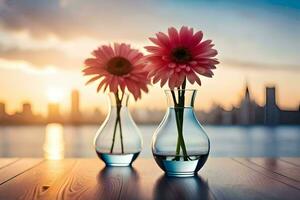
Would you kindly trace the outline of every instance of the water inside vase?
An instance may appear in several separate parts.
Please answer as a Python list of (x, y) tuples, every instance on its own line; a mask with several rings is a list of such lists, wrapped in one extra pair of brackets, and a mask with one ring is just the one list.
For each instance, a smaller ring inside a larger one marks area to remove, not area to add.
[(131, 164), (138, 156), (140, 152), (135, 153), (119, 154), (101, 153), (96, 151), (97, 154), (99, 158), (103, 160), (106, 164), (108, 166), (127, 166), (131, 165)]
[(207, 154), (197, 155), (188, 156), (187, 160), (184, 159), (184, 156), (175, 156), (157, 155), (153, 154), (155, 160), (161, 169), (166, 172), (168, 176), (185, 177), (194, 176), (194, 174), (198, 172), (202, 167), (206, 161), (208, 157), (208, 152)]

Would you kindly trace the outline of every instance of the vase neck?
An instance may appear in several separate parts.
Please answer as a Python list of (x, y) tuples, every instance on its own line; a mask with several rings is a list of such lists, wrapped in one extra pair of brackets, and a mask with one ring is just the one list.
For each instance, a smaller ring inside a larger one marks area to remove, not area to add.
[(127, 107), (128, 105), (129, 95), (126, 93), (121, 92), (115, 93), (110, 92), (108, 97), (109, 97), (110, 106), (113, 107)]
[(179, 89), (175, 89), (173, 90), (165, 90), (165, 93), (167, 97), (167, 102), (169, 107), (178, 108), (183, 108), (194, 107), (194, 103), (197, 91), (197, 90), (186, 89), (186, 90)]

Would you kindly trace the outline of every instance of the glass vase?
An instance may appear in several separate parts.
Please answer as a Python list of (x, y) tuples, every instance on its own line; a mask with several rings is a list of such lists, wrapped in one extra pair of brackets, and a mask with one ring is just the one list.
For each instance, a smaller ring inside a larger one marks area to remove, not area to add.
[(159, 166), (168, 176), (183, 177), (194, 176), (202, 167), (205, 163), (208, 157), (210, 149), (210, 142), (208, 137), (203, 128), (197, 119), (194, 110), (194, 103), (197, 90), (179, 90), (167, 90), (165, 91), (167, 98), (168, 108), (164, 118), (154, 133), (152, 141), (152, 152), (156, 162)]
[(105, 162), (106, 166), (127, 166), (131, 165), (133, 161), (137, 158), (139, 154), (142, 149), (142, 138), (138, 128), (137, 127), (130, 114), (128, 107), (128, 103), (129, 95), (125, 93), (120, 95), (112, 93), (109, 93), (108, 97), (110, 104), (109, 111), (108, 115), (103, 123), (97, 132), (94, 141), (95, 149), (98, 156), (101, 159)]

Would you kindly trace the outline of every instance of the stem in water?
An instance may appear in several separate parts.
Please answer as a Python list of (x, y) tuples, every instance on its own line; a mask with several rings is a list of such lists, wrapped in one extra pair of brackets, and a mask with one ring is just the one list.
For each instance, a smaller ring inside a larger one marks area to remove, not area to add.
[(121, 118), (120, 114), (122, 105), (122, 101), (124, 96), (124, 91), (122, 94), (121, 100), (119, 97), (118, 92), (113, 95), (115, 95), (116, 105), (116, 116), (117, 114), (114, 128), (112, 143), (110, 150), (110, 153), (113, 153), (114, 143), (115, 145), (115, 139), (117, 128), (118, 124), (119, 126), (120, 135), (121, 145), (121, 150), (123, 154), (124, 152), (123, 140), (122, 129)]
[(185, 95), (186, 79), (185, 79), (182, 85), (182, 89), (181, 92), (179, 87), (178, 90), (178, 100), (176, 103), (176, 99), (174, 91), (172, 91), (171, 90), (174, 103), (176, 119), (177, 128), (178, 132), (177, 144), (176, 149), (176, 153), (175, 160), (180, 160), (180, 147), (181, 147), (185, 161), (187, 161), (189, 157), (188, 156), (184, 139), (183, 134), (183, 127), (184, 113), (185, 99)]
[(123, 141), (122, 126), (120, 113), (122, 104), (121, 106), (121, 102), (122, 102), (124, 96), (124, 92), (123, 91), (122, 96), (120, 100), (120, 106), (118, 114), (119, 122), (120, 139), (121, 141), (121, 151), (123, 155), (124, 152), (124, 146)]
[(113, 151), (115, 140), (116, 130), (118, 122), (118, 118), (116, 118), (114, 129), (113, 137), (112, 142), (111, 148), (110, 149), (110, 153), (114, 152)]

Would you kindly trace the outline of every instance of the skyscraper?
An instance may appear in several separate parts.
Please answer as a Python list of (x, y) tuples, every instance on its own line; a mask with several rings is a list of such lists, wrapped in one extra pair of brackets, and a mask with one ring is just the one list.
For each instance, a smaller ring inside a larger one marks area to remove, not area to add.
[(248, 85), (247, 83), (246, 85), (245, 89), (245, 93), (244, 97), (241, 102), (239, 111), (238, 112), (237, 123), (243, 125), (249, 125), (253, 123), (255, 119), (254, 120), (255, 114), (255, 107), (256, 103), (251, 99), (249, 90)]
[(79, 91), (77, 90), (73, 90), (71, 94), (71, 118), (72, 122), (77, 123), (80, 121), (80, 104)]
[(276, 92), (275, 87), (266, 87), (266, 96), (265, 113), (265, 124), (270, 125), (275, 125), (279, 123), (279, 117), (280, 111), (278, 107), (277, 108), (276, 97)]
[(57, 103), (52, 103), (48, 104), (48, 121), (51, 122), (60, 122), (62, 120), (61, 117), (59, 109), (59, 104)]
[(6, 114), (6, 112), (5, 103), (0, 102), (0, 117), (3, 116), (7, 115)]
[(22, 115), (26, 117), (28, 117), (32, 116), (32, 111), (31, 104), (29, 103), (23, 103), (22, 108)]

